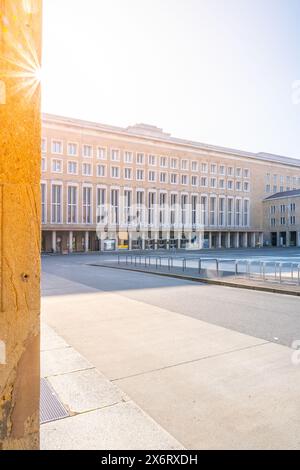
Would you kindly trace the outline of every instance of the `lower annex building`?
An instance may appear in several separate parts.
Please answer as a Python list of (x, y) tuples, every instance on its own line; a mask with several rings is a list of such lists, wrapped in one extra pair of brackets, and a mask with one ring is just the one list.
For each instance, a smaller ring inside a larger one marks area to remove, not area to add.
[[(263, 153), (258, 154), (213, 146), (176, 138), (154, 126), (142, 124), (122, 128), (53, 115), (44, 114), (43, 119), (41, 192), (42, 196), (42, 252), (64, 253), (112, 249), (159, 248), (186, 247), (191, 249), (210, 248), (255, 247), (263, 244), (300, 246), (299, 197), (293, 191), (300, 192), (300, 160)], [(273, 220), (272, 214), (275, 198), (278, 194), (292, 192), (283, 203), (288, 211), (293, 207), (295, 213), (285, 219)]]

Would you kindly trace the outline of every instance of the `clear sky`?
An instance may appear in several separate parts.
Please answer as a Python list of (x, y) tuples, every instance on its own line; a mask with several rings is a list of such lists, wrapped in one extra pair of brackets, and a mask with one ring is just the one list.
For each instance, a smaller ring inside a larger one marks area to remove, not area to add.
[(44, 0), (43, 103), (43, 111), (125, 127), (140, 122), (157, 125), (174, 136), (196, 140), (202, 142), (257, 152), (262, 151), (300, 158), (300, 99), (293, 100), (293, 83), (300, 79), (300, 0)]

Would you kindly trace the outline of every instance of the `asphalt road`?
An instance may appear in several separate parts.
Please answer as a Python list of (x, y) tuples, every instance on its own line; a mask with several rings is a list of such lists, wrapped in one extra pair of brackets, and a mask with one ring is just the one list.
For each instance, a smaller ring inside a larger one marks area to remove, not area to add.
[[(51, 256), (43, 258), (43, 296), (79, 293), (85, 287), (104, 292), (116, 292), (125, 298), (141, 301), (146, 304), (159, 307), (212, 324), (217, 325), (264, 340), (291, 347), (293, 341), (300, 340), (300, 298), (277, 294), (243, 290), (225, 287), (200, 284), (182, 280), (167, 278), (146, 274), (89, 266), (89, 264), (99, 260), (99, 255), (73, 255), (69, 256)], [(51, 274), (76, 283), (76, 293), (72, 284), (60, 287), (59, 282), (51, 282), (47, 280), (47, 274)], [(300, 251), (296, 250), (277, 250), (275, 256), (295, 256)], [(273, 256), (269, 250), (261, 250), (261, 256)], [(252, 254), (258, 257), (258, 250), (252, 250)], [(225, 255), (232, 256), (232, 252)], [(248, 257), (251, 251), (247, 250)], [(245, 256), (246, 252), (239, 255)]]

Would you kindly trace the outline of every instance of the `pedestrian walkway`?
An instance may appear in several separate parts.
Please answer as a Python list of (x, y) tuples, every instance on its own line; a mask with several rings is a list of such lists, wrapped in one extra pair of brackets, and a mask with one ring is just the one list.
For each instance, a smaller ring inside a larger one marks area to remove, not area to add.
[[(159, 449), (178, 450), (184, 447), (143, 411), (123, 392), (103, 375), (73, 348), (69, 345), (47, 325), (43, 324), (42, 328), (41, 365), (41, 373), (67, 412), (68, 416), (58, 420), (52, 421), (41, 425), (41, 450), (97, 450)], [(47, 400), (48, 414), (51, 413), (51, 398)]]

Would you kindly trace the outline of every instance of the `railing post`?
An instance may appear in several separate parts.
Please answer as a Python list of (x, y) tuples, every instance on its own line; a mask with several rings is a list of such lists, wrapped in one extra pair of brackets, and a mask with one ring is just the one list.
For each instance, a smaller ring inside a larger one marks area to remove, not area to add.
[(281, 285), (282, 282), (282, 263), (279, 263), (279, 279)]
[(265, 282), (266, 278), (266, 264), (267, 263), (263, 262), (263, 279)]
[(297, 269), (298, 267), (298, 285), (300, 285), (300, 265), (299, 263)]
[(238, 273), (238, 260), (235, 260), (235, 277), (237, 277)]
[(201, 274), (202, 266), (202, 261), (200, 258), (198, 261), (198, 273)]
[(214, 260), (216, 261), (216, 268), (217, 278), (219, 275), (219, 260), (218, 259)]

